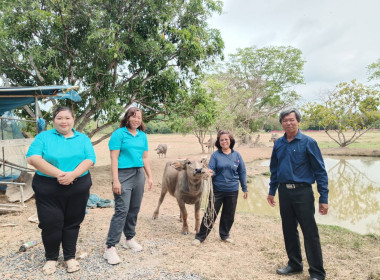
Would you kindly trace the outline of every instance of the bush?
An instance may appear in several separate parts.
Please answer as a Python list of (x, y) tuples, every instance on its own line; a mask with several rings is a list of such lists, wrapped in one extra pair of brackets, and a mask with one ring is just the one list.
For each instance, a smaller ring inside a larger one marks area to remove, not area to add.
[(148, 134), (168, 134), (173, 133), (173, 132), (170, 127), (166, 122), (158, 120), (159, 121), (155, 120), (154, 121), (150, 121), (150, 122), (146, 124), (146, 131), (144, 131)]

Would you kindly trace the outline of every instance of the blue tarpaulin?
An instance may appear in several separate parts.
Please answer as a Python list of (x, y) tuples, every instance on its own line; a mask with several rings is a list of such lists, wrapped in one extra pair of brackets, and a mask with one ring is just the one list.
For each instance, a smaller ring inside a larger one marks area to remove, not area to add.
[(70, 99), (74, 101), (80, 101), (81, 99), (80, 95), (74, 90), (77, 88), (70, 85), (64, 85), (62, 86), (51, 86), (29, 87), (0, 87), (0, 115), (3, 115), (4, 112), (9, 111), (22, 106), (30, 104), (35, 102), (36, 97), (39, 99), (43, 98), (47, 98), (66, 99), (64, 98)]

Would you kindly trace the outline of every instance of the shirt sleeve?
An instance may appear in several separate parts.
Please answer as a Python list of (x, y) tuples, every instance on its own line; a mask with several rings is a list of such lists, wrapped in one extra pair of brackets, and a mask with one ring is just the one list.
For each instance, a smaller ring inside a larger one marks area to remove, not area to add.
[(35, 138), (33, 142), (31, 144), (27, 152), (26, 156), (27, 158), (36, 155), (43, 156), (44, 142), (42, 136), (42, 134), (38, 134)]
[(247, 190), (246, 173), (246, 169), (245, 164), (240, 154), (238, 154), (238, 157), (240, 162), (237, 170), (239, 175), (239, 179), (241, 186), (243, 192), (247, 192), (249, 190)]
[(215, 154), (216, 153), (212, 154), (209, 161), (208, 168), (212, 170), (213, 172), (213, 173), (212, 177), (216, 176), (216, 163)]
[(85, 141), (84, 145), (85, 151), (85, 158), (92, 161), (94, 165), (96, 162), (96, 157), (95, 152), (93, 146), (89, 137), (85, 136)]
[(122, 139), (122, 135), (119, 130), (116, 130), (116, 131), (112, 133), (111, 137), (108, 144), (109, 148), (109, 150), (119, 150), (121, 149)]
[(144, 137), (145, 135), (144, 139), (145, 143), (144, 144), (144, 151), (148, 151), (148, 143), (147, 136), (144, 132)]
[(276, 143), (273, 148), (271, 157), (270, 162), (270, 170), (271, 174), (270, 176), (269, 191), (269, 195), (275, 196), (276, 192), (278, 188), (279, 183), (277, 177), (278, 161), (275, 148), (276, 148)]
[(323, 203), (327, 204), (328, 202), (328, 191), (329, 193), (328, 184), (328, 176), (325, 167), (322, 155), (319, 148), (317, 143), (315, 140), (311, 140), (308, 144), (307, 149), (308, 154), (310, 163), (317, 183), (317, 189), (320, 195), (319, 202), (319, 203)]

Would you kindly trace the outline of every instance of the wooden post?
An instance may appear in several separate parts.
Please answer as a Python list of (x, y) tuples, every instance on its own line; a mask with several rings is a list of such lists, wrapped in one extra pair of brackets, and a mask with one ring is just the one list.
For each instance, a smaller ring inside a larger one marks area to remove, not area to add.
[(0, 181), (0, 184), (14, 185), (18, 185), (20, 188), (20, 200), (23, 207), (25, 206), (24, 199), (23, 187), (25, 184), (26, 183), (16, 182), (12, 182)]
[(38, 118), (39, 114), (38, 109), (38, 99), (39, 98), (35, 97), (35, 112), (36, 128), (36, 134), (38, 134)]
[[(3, 118), (1, 118), (1, 140), (4, 140), (4, 129), (3, 131), (4, 127)], [(2, 158), (4, 161), (5, 157), (5, 154), (4, 147), (2, 147)], [(5, 167), (3, 164), (3, 177), (5, 177)]]
[(23, 208), (24, 206), (25, 208), (24, 197), (23, 185), (25, 185), (25, 184), (24, 182), (22, 186), (21, 184), (19, 185), (20, 189), (20, 200)]

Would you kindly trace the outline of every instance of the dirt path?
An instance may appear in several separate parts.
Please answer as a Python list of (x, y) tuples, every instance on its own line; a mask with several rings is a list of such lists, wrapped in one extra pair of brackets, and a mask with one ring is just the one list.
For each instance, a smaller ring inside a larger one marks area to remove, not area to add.
[[(266, 216), (238, 213), (231, 234), (236, 244), (226, 244), (221, 242), (217, 233), (213, 234), (199, 247), (190, 246), (195, 234), (194, 229), (193, 206), (187, 206), (191, 234), (185, 236), (181, 234), (181, 225), (179, 221), (179, 210), (174, 198), (168, 195), (163, 202), (158, 220), (152, 220), (152, 215), (160, 193), (160, 183), (165, 161), (188, 157), (201, 157), (200, 147), (194, 136), (164, 135), (148, 135), (152, 169), (155, 185), (153, 190), (145, 192), (138, 221), (136, 239), (140, 241), (145, 249), (138, 254), (119, 248), (123, 263), (117, 266), (110, 266), (103, 260), (102, 255), (113, 209), (90, 209), (82, 226), (78, 242), (78, 255), (87, 254), (81, 262), (83, 268), (80, 272), (70, 275), (66, 273), (61, 262), (53, 279), (236, 279), (309, 279), (305, 260), (305, 272), (291, 277), (281, 277), (275, 274), (275, 270), (287, 262), (284, 247), (280, 219)], [(326, 271), (329, 279), (380, 279), (380, 239), (375, 236), (363, 236), (339, 229), (321, 226), (320, 232)], [(16, 253), (23, 241), (40, 240), (40, 231), (35, 223), (28, 222), (27, 218), (35, 213), (34, 198), (27, 203), (27, 208), (20, 214), (0, 215), (0, 224), (15, 223), (16, 227), (0, 227), (0, 262), (2, 266), (0, 279), (42, 279), (41, 269), (44, 261), (42, 244), (37, 245), (25, 253)], [(92, 193), (96, 193), (102, 198), (113, 198), (111, 191), (111, 177), (107, 141), (95, 146), (97, 157), (97, 165), (91, 169), (93, 181)], [(272, 144), (267, 134), (262, 137), (262, 147), (236, 147), (246, 162), (270, 157)], [(166, 143), (168, 147), (167, 159), (159, 159), (153, 150), (159, 143)], [(261, 172), (260, 168), (249, 170), (251, 174)], [(266, 203), (265, 196), (262, 202)]]

